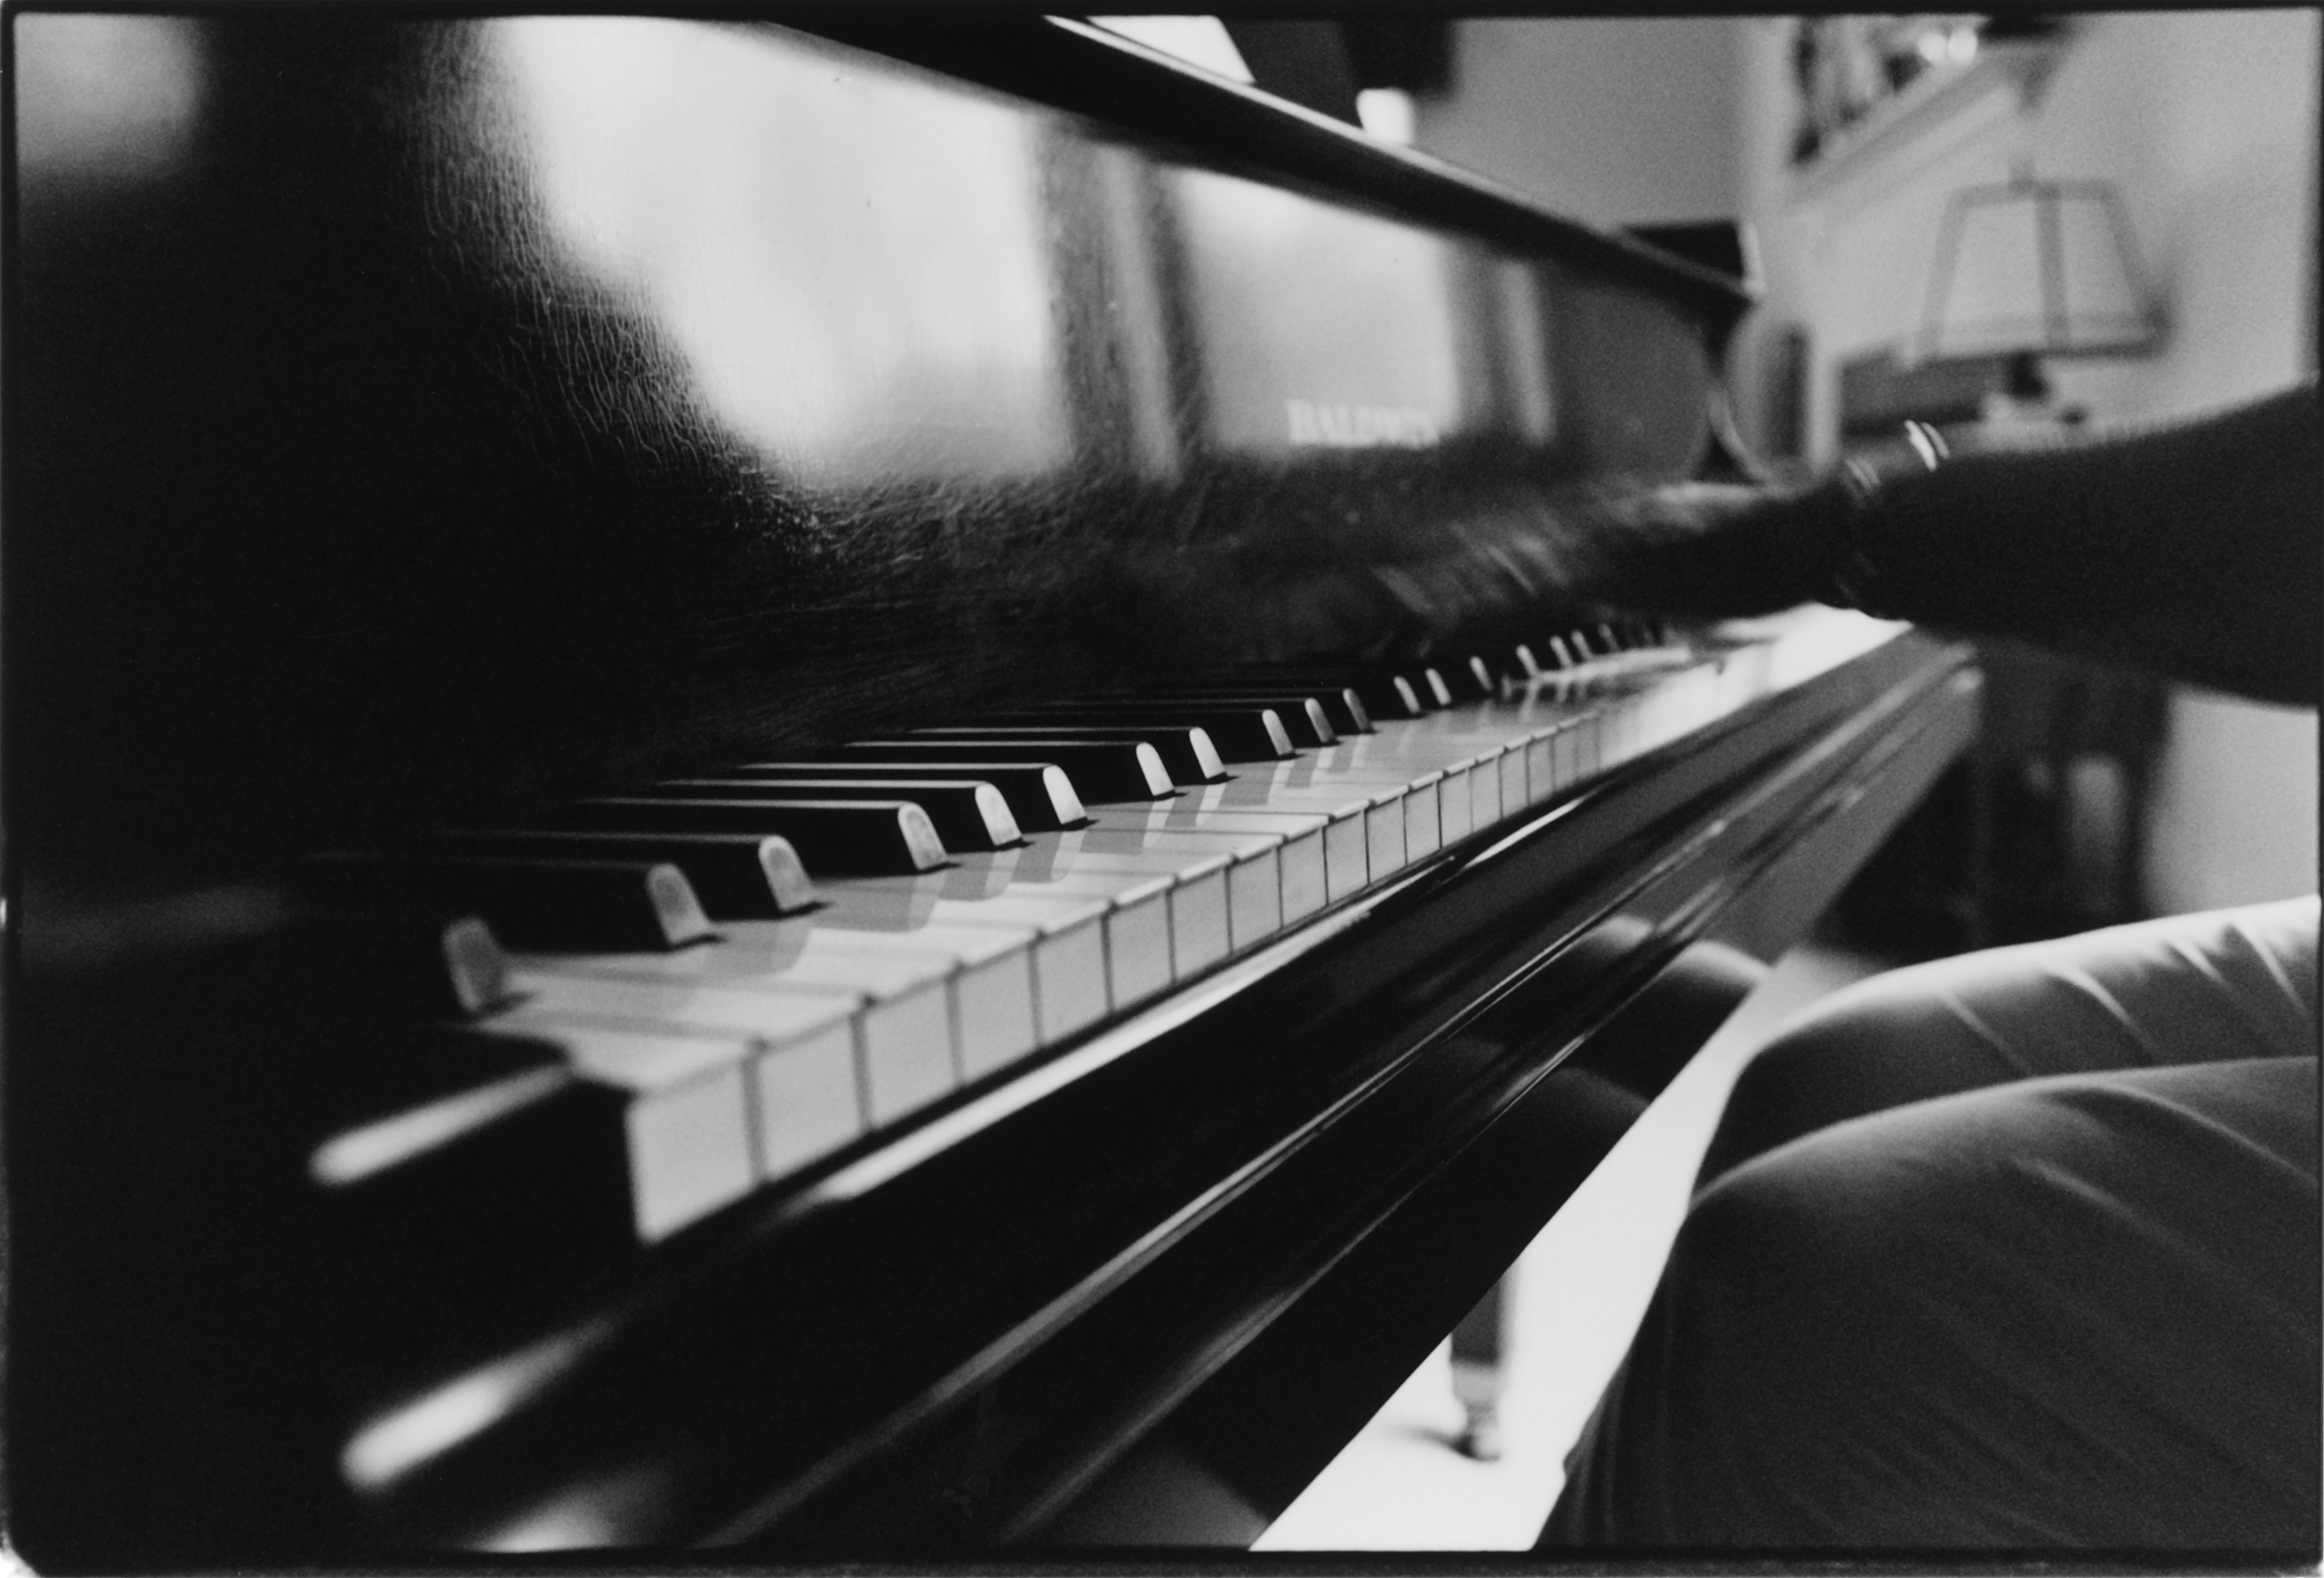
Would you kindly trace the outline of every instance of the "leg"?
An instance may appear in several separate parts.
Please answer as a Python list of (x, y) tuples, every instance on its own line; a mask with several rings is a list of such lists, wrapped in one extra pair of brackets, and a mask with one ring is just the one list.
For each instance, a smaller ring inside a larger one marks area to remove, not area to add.
[(1701, 1177), (1706, 1185), (1744, 1159), (1834, 1122), (1911, 1101), (2031, 1077), (2196, 1062), (2316, 1054), (2317, 901), (2314, 897), (2211, 914), (2169, 917), (2044, 943), (1995, 950), (1892, 972), (1834, 995), (1792, 1022), (1744, 1070), (1706, 1156)]
[(1842, 1123), (1737, 1167), (1699, 1198), (1632, 1352), (1570, 1462), (1572, 1476), (1544, 1534), (1544, 1546), (2034, 1551), (2062, 1547), (2316, 1556), (2319, 1512), (2317, 1062), (2287, 1058), (2047, 1079), (1941, 1098)]
[(1544, 1544), (1804, 1546), (2312, 1545), (2316, 1531), (2316, 905), (2313, 899), (2215, 916), (2182, 917), (1901, 971), (1832, 999), (1787, 1029), (1745, 1073), (1704, 1167), (1705, 1187), (1631, 1355), (1578, 1448)]

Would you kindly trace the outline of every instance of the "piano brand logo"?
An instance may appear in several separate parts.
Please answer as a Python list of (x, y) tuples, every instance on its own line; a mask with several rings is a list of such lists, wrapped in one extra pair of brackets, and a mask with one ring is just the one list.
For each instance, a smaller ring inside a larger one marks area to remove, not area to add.
[(1435, 418), (1418, 408), (1382, 406), (1290, 399), (1286, 401), (1289, 440), (1292, 445), (1349, 448), (1384, 447), (1424, 448), (1436, 446), (1442, 434)]

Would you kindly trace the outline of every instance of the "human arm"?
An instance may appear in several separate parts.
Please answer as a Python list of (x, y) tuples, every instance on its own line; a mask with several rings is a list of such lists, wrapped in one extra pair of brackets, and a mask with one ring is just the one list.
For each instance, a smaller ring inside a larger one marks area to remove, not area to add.
[(1816, 597), (1978, 633), (2010, 635), (2280, 702), (2317, 704), (2324, 677), (2324, 421), (2313, 380), (2272, 398), (2184, 422), (2034, 449), (1971, 453), (1887, 475), (1871, 486), (1845, 470), (1793, 492), (1689, 484), (1607, 502), (1565, 556), (1564, 589), (1595, 603), (1705, 615), (1763, 613)]

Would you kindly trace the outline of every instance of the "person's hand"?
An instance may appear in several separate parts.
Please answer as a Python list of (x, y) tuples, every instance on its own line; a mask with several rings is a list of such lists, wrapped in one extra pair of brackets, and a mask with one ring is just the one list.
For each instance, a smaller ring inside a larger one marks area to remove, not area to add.
[(1709, 617), (1736, 617), (1772, 613), (1812, 599), (1817, 587), (1810, 554), (1812, 517), (1820, 498), (1816, 493), (1711, 483), (1686, 483), (1593, 498), (1565, 517), (1550, 550), (1565, 561), (1565, 590), (1583, 601), (1625, 611)]
[(1366, 571), (1410, 624), (1441, 634), (1493, 625), (1558, 609), (1591, 617), (1623, 613), (1713, 618), (1767, 614), (1813, 599), (1818, 587), (1814, 555), (1823, 496), (1820, 493), (1693, 482), (1648, 489), (1580, 493), (1518, 513), (1461, 525), (1428, 556), (1370, 564)]
[(1708, 619), (1767, 615), (1815, 598), (1821, 585), (1815, 545), (1829, 540), (1829, 485), (1807, 490), (1693, 483), (1512, 495), (1461, 520), (1432, 522), (1426, 530), (1267, 535), (1206, 548), (1117, 555), (1110, 566), (1130, 587), (1113, 606), (1173, 611), (1165, 628), (1230, 627), (1264, 636), (1254, 656), (1343, 650), (1428, 652), (1443, 643), (1536, 638), (1547, 629), (1624, 615)]

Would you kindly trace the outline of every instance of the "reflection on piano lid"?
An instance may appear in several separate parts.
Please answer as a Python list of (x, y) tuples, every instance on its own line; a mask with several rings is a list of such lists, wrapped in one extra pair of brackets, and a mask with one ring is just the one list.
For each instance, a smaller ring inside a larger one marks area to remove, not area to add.
[(1417, 624), (1398, 575), (1502, 531), (1559, 532), (1575, 496), (1687, 476), (1706, 460), (1718, 346), (1747, 298), (1714, 276), (1068, 23), (1026, 16), (479, 17), (288, 9), (16, 19), (8, 578), (11, 895), (11, 1534), (38, 1565), (111, 1567), (366, 1562), (457, 1549), (732, 1545), (744, 1559), (889, 1558), (1128, 1536), (1115, 1513), (1155, 1461), (1195, 1466), (1215, 1495), (1145, 1501), (1140, 1539), (1244, 1541), (1436, 1340), (1620, 1132), (1588, 1089), (1646, 1100), (1733, 996), (1687, 983), (1702, 947), (1779, 952), (1963, 743), (1975, 697), (1956, 652), (1854, 616), (1712, 632), (1625, 625), (1545, 603), (1452, 629)]

